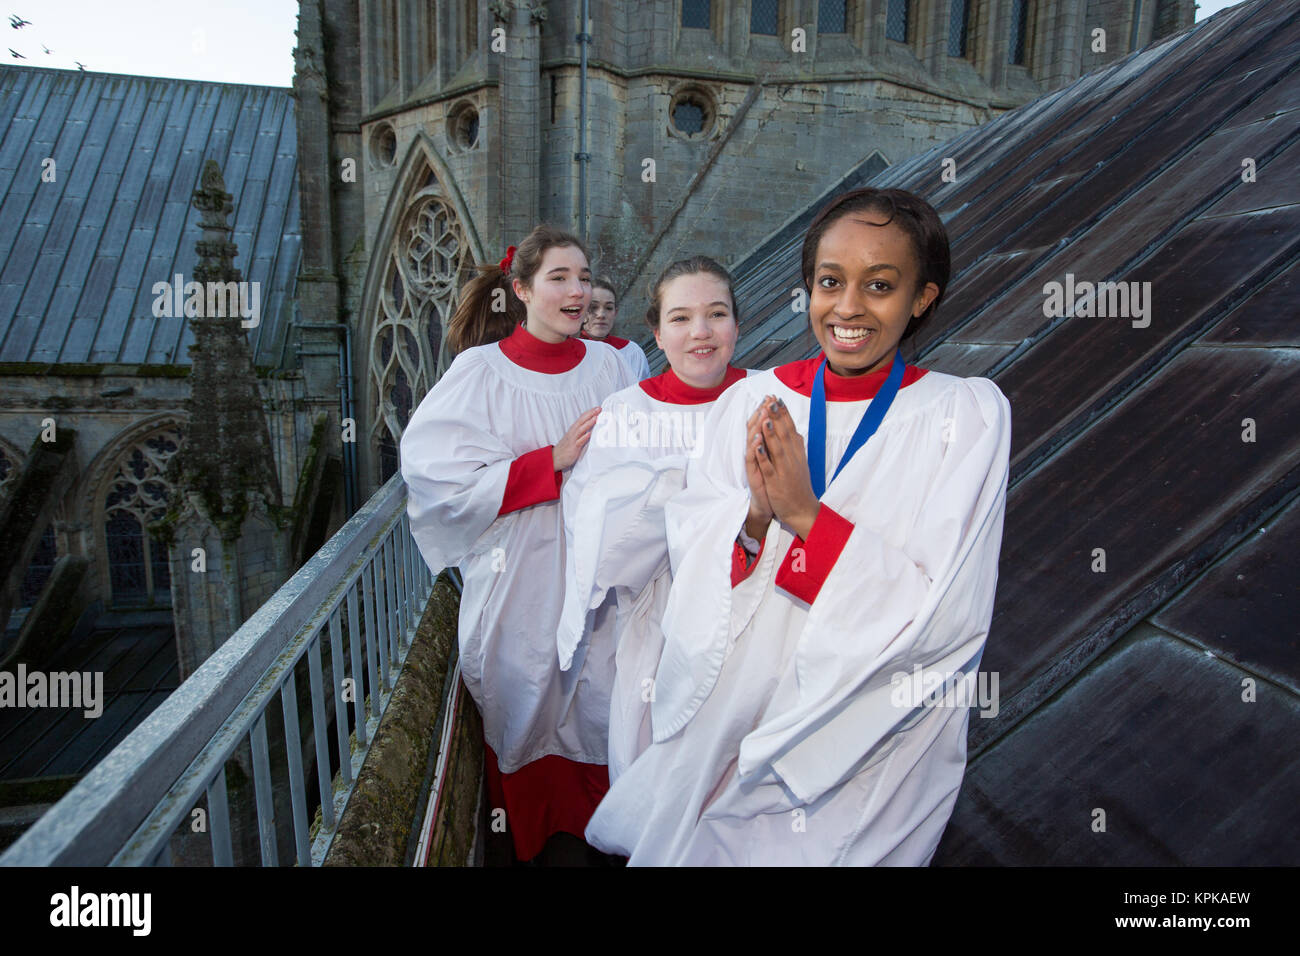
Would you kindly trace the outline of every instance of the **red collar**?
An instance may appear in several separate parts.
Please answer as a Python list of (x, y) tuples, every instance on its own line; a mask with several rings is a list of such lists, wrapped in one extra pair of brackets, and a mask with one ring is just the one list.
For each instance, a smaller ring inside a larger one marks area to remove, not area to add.
[(681, 381), (670, 368), (660, 375), (642, 381), (638, 384), (648, 396), (662, 402), (679, 405), (705, 404), (716, 400), (728, 387), (746, 376), (746, 370), (728, 366), (721, 385), (706, 389), (693, 387)]
[(581, 338), (592, 341), (599, 341), (608, 344), (616, 349), (622, 349), (630, 343), (629, 339), (619, 337), (611, 334), (602, 339), (597, 339), (589, 335), (584, 330), (579, 333)]
[[(826, 397), (828, 401), (860, 401), (874, 397), (887, 379), (890, 369), (886, 368), (880, 371), (858, 376), (839, 376), (827, 369), (825, 375)], [(811, 397), (815, 373), (824, 355), (819, 353), (812, 358), (784, 365), (775, 369), (775, 374), (782, 383), (806, 397)], [(928, 370), (906, 364), (901, 386), (905, 387), (920, 379)]]
[(545, 342), (530, 334), (522, 324), (517, 326), (512, 334), (499, 342), (503, 354), (514, 363), (528, 370), (550, 374), (559, 374), (575, 368), (582, 361), (587, 348), (570, 337), (559, 344)]

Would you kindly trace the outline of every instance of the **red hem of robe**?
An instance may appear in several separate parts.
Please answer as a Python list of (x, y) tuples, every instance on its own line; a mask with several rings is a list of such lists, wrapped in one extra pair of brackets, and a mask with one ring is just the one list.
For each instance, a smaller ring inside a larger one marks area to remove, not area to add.
[[(847, 543), (854, 528), (854, 524), (822, 503), (806, 541), (796, 536), (776, 574), (775, 585), (808, 604), (812, 604)], [(799, 557), (803, 558), (803, 569), (794, 569), (794, 563)], [(802, 549), (801, 556), (795, 553)]]
[[(858, 401), (873, 398), (888, 379), (890, 367), (876, 372), (855, 376), (839, 376), (827, 370), (824, 378), (826, 399), (830, 401)], [(806, 397), (811, 397), (815, 373), (824, 355), (820, 353), (812, 358), (782, 365), (774, 370), (778, 379), (788, 387)], [(923, 377), (928, 370), (906, 364), (900, 388), (906, 387)]]
[(498, 517), (536, 504), (559, 499), (561, 484), (561, 472), (554, 470), (553, 446), (546, 446), (517, 457), (511, 464)]
[(521, 861), (531, 860), (539, 854), (551, 836), (561, 831), (585, 840), (586, 825), (609, 788), (608, 767), (604, 765), (582, 763), (557, 755), (548, 755), (529, 763), (512, 773), (501, 773), (495, 753), (485, 742), (485, 773), (491, 810), (504, 807), (516, 857)]

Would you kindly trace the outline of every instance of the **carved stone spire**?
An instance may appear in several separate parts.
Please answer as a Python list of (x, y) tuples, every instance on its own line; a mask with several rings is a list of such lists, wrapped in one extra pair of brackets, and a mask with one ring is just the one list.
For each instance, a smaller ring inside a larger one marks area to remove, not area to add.
[[(201, 211), (202, 239), (195, 245), (200, 258), (193, 278), (204, 285), (204, 314), (191, 319), (196, 342), (189, 348), (192, 363), (188, 429), (178, 456), (178, 483), (184, 498), (196, 493), (208, 517), (227, 541), (238, 537), (252, 498), (261, 498), (272, 514), (279, 508), (280, 496), (269, 432), (240, 309), (210, 309), (214, 301), (261, 302), (255, 290), (217, 297), (210, 293), (215, 284), (235, 283), (247, 287), (233, 263), (239, 249), (230, 239), (232, 203), (216, 161), (207, 160), (192, 203)], [(207, 314), (214, 311), (234, 314)]]

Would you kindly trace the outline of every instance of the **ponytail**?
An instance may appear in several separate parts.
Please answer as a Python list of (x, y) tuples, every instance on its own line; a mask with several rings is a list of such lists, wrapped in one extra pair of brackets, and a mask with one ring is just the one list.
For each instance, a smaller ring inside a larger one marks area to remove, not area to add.
[(508, 337), (526, 318), (526, 308), (514, 293), (509, 274), (503, 271), (498, 263), (476, 265), (477, 275), (460, 290), (458, 305), (447, 326), (447, 343), (451, 354), (458, 354), (468, 348), (492, 343)]

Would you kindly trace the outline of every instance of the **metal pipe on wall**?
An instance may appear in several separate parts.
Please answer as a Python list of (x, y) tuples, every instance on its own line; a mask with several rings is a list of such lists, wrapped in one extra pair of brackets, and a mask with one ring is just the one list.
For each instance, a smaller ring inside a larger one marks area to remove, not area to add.
[(591, 42), (589, 10), (589, 0), (583, 0), (581, 7), (581, 26), (576, 38), (580, 46), (580, 84), (579, 147), (574, 159), (579, 163), (579, 190), (578, 233), (585, 244), (588, 240), (588, 185), (587, 168), (591, 158), (587, 148), (587, 87), (588, 49)]

